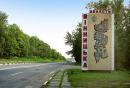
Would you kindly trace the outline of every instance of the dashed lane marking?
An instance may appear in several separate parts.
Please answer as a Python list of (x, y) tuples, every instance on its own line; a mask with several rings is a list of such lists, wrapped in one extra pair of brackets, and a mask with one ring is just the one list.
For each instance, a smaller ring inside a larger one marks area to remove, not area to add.
[(11, 76), (15, 76), (19, 74), (23, 73), (25, 72), (16, 72), (18, 73), (11, 74)]

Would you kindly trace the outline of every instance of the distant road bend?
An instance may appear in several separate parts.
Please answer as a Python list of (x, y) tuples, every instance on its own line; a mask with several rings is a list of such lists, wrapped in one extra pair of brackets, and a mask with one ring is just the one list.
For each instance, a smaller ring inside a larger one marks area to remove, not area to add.
[(53, 73), (58, 70), (61, 69), (63, 69), (75, 67), (76, 66), (66, 65), (63, 63), (43, 63), (41, 64), (34, 64), (18, 65), (2, 66), (0, 66), (0, 88), (40, 88), (43, 83), (48, 79), (49, 79), (49, 78), (52, 74)]

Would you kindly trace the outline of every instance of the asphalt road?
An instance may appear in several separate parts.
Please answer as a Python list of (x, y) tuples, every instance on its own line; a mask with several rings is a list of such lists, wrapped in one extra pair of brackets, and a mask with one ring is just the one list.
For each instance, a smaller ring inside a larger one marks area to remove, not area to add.
[(41, 64), (34, 64), (18, 65), (4, 66), (0, 66), (0, 88), (40, 88), (44, 82), (48, 80), (51, 75), (56, 71), (61, 69), (72, 68), (74, 67), (75, 69), (75, 66), (67, 65), (64, 63), (45, 63)]

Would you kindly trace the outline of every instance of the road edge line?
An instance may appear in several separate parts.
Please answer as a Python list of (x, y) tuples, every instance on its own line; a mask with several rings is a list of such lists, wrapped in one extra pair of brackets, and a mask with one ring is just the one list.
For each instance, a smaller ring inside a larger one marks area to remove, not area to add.
[(53, 76), (50, 76), (48, 80), (44, 82), (42, 86), (39, 88), (46, 88), (47, 85), (53, 78), (59, 71), (52, 71), (52, 73), (51, 71), (49, 75), (53, 74), (51, 75)]

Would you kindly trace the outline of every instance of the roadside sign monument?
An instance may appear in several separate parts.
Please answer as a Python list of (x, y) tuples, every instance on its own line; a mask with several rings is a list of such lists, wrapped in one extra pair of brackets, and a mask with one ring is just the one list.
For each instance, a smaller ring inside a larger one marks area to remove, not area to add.
[(90, 10), (89, 13), (85, 14), (82, 15), (82, 65), (81, 67), (83, 71), (90, 70), (114, 70), (114, 15), (111, 10)]

